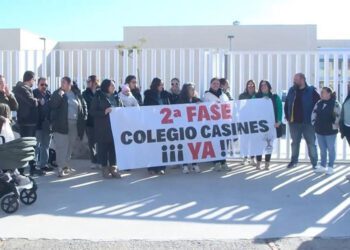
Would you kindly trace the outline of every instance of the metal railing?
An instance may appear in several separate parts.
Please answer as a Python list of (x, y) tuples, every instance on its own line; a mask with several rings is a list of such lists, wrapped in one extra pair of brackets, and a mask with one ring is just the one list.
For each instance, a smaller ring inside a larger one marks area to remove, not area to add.
[[(262, 79), (268, 79), (273, 86), (273, 91), (281, 95), (291, 86), (293, 75), (297, 72), (305, 73), (308, 82), (318, 88), (325, 86), (332, 86), (337, 92), (340, 102), (346, 97), (350, 73), (350, 50), (288, 51), (229, 51), (221, 49), (148, 49), (130, 50), (108, 49), (84, 49), (80, 50), (22, 51), (0, 51), (0, 74), (4, 75), (11, 86), (21, 79), (24, 70), (32, 70), (39, 76), (47, 77), (51, 91), (59, 86), (60, 78), (66, 75), (77, 81), (80, 88), (84, 88), (87, 77), (92, 74), (98, 75), (100, 79), (109, 78), (113, 79), (118, 83), (122, 83), (128, 74), (136, 75), (142, 90), (147, 89), (153, 77), (157, 76), (163, 79), (166, 89), (170, 89), (170, 78), (177, 77), (182, 82), (196, 82), (196, 89), (200, 96), (209, 88), (209, 81), (213, 76), (225, 77), (229, 80), (232, 96), (236, 98), (244, 90), (246, 81), (252, 79), (258, 82)], [(274, 156), (278, 159), (287, 160), (290, 156), (290, 137), (288, 133), (286, 138), (277, 141), (278, 146)], [(337, 149), (337, 159), (345, 160), (349, 159), (349, 153), (345, 142), (338, 138)], [(301, 157), (307, 158), (305, 145), (301, 149)]]

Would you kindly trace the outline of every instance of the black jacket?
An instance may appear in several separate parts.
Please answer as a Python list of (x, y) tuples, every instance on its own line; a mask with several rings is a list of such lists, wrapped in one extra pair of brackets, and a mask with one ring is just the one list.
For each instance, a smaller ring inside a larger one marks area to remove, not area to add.
[[(38, 114), (39, 112), (38, 118), (37, 129), (41, 130), (42, 129), (42, 125), (44, 121), (49, 121), (50, 119), (50, 110), (49, 103), (51, 95), (51, 92), (47, 90), (46, 89), (46, 93), (44, 95), (38, 90), (40, 89), (35, 89), (33, 92), (34, 97), (37, 99), (38, 99)], [(40, 100), (40, 99), (44, 99), (45, 101), (44, 105), (41, 105)]]
[(180, 97), (182, 96), (180, 96), (177, 102), (177, 104), (182, 104), (197, 103), (202, 102), (201, 99), (197, 98), (198, 97), (193, 97), (191, 101), (189, 100), (187, 100), (183, 98)]
[(90, 113), (90, 109), (93, 98), (95, 94), (93, 92), (90, 88), (85, 88), (87, 89), (83, 91), (82, 95), (86, 103), (88, 111), (88, 115), (86, 123), (87, 128), (88, 127), (93, 127), (94, 125), (94, 120)]
[(5, 96), (5, 93), (4, 92), (0, 92), (0, 103), (7, 104), (10, 108), (11, 111), (16, 111), (18, 108), (18, 104), (16, 99), (11, 93), (10, 96)]
[[(52, 127), (52, 131), (63, 134), (68, 134), (68, 99), (65, 93), (62, 97), (59, 93), (60, 89), (57, 89), (52, 95), (49, 103), (51, 111), (50, 114), (50, 119)], [(77, 130), (79, 138), (82, 139), (84, 134), (85, 129), (85, 125), (87, 117), (87, 107), (85, 102), (82, 96), (76, 91), (71, 90), (76, 94), (78, 102), (78, 111)]]
[(138, 88), (136, 89), (132, 89), (131, 92), (138, 102), (138, 103), (141, 107), (143, 104), (142, 100), (142, 96), (139, 89)]
[(248, 95), (250, 94), (246, 91), (242, 93), (239, 95), (239, 100), (242, 100), (251, 99), (255, 96), (253, 95), (254, 96)]
[[(94, 129), (96, 141), (99, 143), (108, 143), (113, 142), (113, 138), (111, 126), (110, 121), (109, 114), (105, 115), (105, 110), (110, 107), (112, 107), (111, 103), (108, 98), (107, 95), (100, 90), (98, 90), (95, 95), (91, 103), (90, 112), (90, 113), (94, 120)], [(122, 104), (118, 96), (118, 93), (115, 93), (114, 95), (115, 101), (116, 99), (117, 106), (121, 107), (123, 105)]]
[(171, 94), (168, 92), (164, 90), (160, 93), (160, 98), (162, 101), (162, 103), (161, 104), (158, 98), (158, 93), (155, 91), (149, 89), (144, 92), (144, 106), (162, 105), (166, 105), (171, 104), (170, 99), (171, 101)]
[(31, 88), (22, 82), (18, 82), (14, 89), (14, 94), (19, 106), (17, 112), (17, 120), (20, 125), (36, 125), (38, 121), (39, 116), (38, 109), (38, 104), (37, 99), (34, 98), (33, 92)]
[(178, 103), (180, 98), (180, 94), (176, 94), (171, 92), (169, 92), (170, 96), (170, 103), (172, 104), (176, 104)]

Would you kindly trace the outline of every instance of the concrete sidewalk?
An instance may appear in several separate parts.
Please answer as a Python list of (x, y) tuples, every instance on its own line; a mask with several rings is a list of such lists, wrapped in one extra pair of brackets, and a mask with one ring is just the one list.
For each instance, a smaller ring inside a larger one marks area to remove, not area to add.
[(124, 173), (121, 180), (102, 180), (100, 172), (89, 169), (87, 161), (76, 160), (71, 163), (78, 170), (73, 176), (59, 180), (55, 174), (37, 179), (39, 187), (37, 202), (31, 206), (22, 205), (15, 214), (8, 216), (0, 211), (0, 238), (52, 239), (105, 241), (130, 240), (164, 241), (175, 240), (192, 240), (196, 241), (211, 240), (232, 241), (238, 239), (245, 239), (249, 242), (266, 242), (261, 240), (273, 238), (274, 242), (287, 237), (294, 237), (308, 239), (315, 237), (329, 238), (350, 237), (350, 184), (345, 180), (345, 176), (350, 170), (349, 166), (337, 165), (335, 174), (331, 176), (313, 173), (310, 166), (301, 164), (295, 169), (287, 170), (285, 164), (272, 164), (270, 171), (258, 171), (253, 167), (231, 162), (232, 172), (213, 172), (209, 166), (204, 166), (201, 174), (183, 175), (180, 169), (168, 169), (165, 176), (149, 176), (144, 169)]

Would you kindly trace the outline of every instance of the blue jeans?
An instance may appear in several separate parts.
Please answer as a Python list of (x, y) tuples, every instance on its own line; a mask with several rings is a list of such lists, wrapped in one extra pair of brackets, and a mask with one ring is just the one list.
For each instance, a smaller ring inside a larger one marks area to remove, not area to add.
[(328, 163), (328, 167), (333, 168), (336, 156), (336, 134), (332, 135), (325, 135), (315, 134), (317, 135), (317, 139), (320, 150), (321, 156), (321, 166), (326, 167), (327, 161), (327, 150), (328, 152), (328, 157), (329, 155)]
[(316, 144), (316, 140), (315, 131), (312, 125), (311, 124), (295, 123), (289, 123), (290, 133), (292, 141), (291, 145), (292, 153), (291, 162), (295, 164), (298, 163), (300, 147), (300, 143), (303, 136), (307, 144), (309, 157), (312, 165), (314, 168), (317, 164), (318, 158)]
[(36, 130), (37, 145), (36, 150), (36, 154), (37, 164), (40, 168), (44, 167), (48, 164), (49, 152), (49, 148), (51, 141), (51, 136), (49, 128), (43, 125), (43, 128), (40, 130)]

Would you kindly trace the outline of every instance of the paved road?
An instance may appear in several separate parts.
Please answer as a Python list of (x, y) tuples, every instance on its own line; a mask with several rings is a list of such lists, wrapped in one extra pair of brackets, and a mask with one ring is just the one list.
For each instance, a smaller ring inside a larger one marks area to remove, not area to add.
[[(312, 237), (350, 237), (350, 185), (344, 176), (349, 173), (350, 168), (344, 165), (338, 165), (336, 173), (332, 176), (312, 173), (309, 166), (301, 165), (291, 170), (286, 170), (285, 164), (273, 164), (271, 172), (257, 171), (252, 167), (245, 167), (232, 162), (233, 171), (227, 173), (213, 172), (208, 165), (201, 174), (183, 175), (179, 169), (169, 169), (166, 176), (152, 177), (148, 176), (145, 170), (138, 170), (123, 174), (122, 180), (103, 180), (99, 172), (89, 169), (87, 161), (76, 160), (71, 164), (78, 170), (73, 176), (63, 179), (58, 179), (55, 174), (37, 179), (39, 186), (38, 201), (30, 207), (22, 205), (16, 214), (7, 216), (0, 211), (0, 238), (52, 239), (106, 241), (145, 240), (149, 241), (190, 240), (190, 244), (207, 239), (210, 247), (211, 242), (218, 240), (223, 243), (241, 239), (257, 243), (263, 239), (275, 238), (274, 242), (294, 237), (305, 239)], [(5, 241), (0, 244), (10, 244), (14, 241)]]

